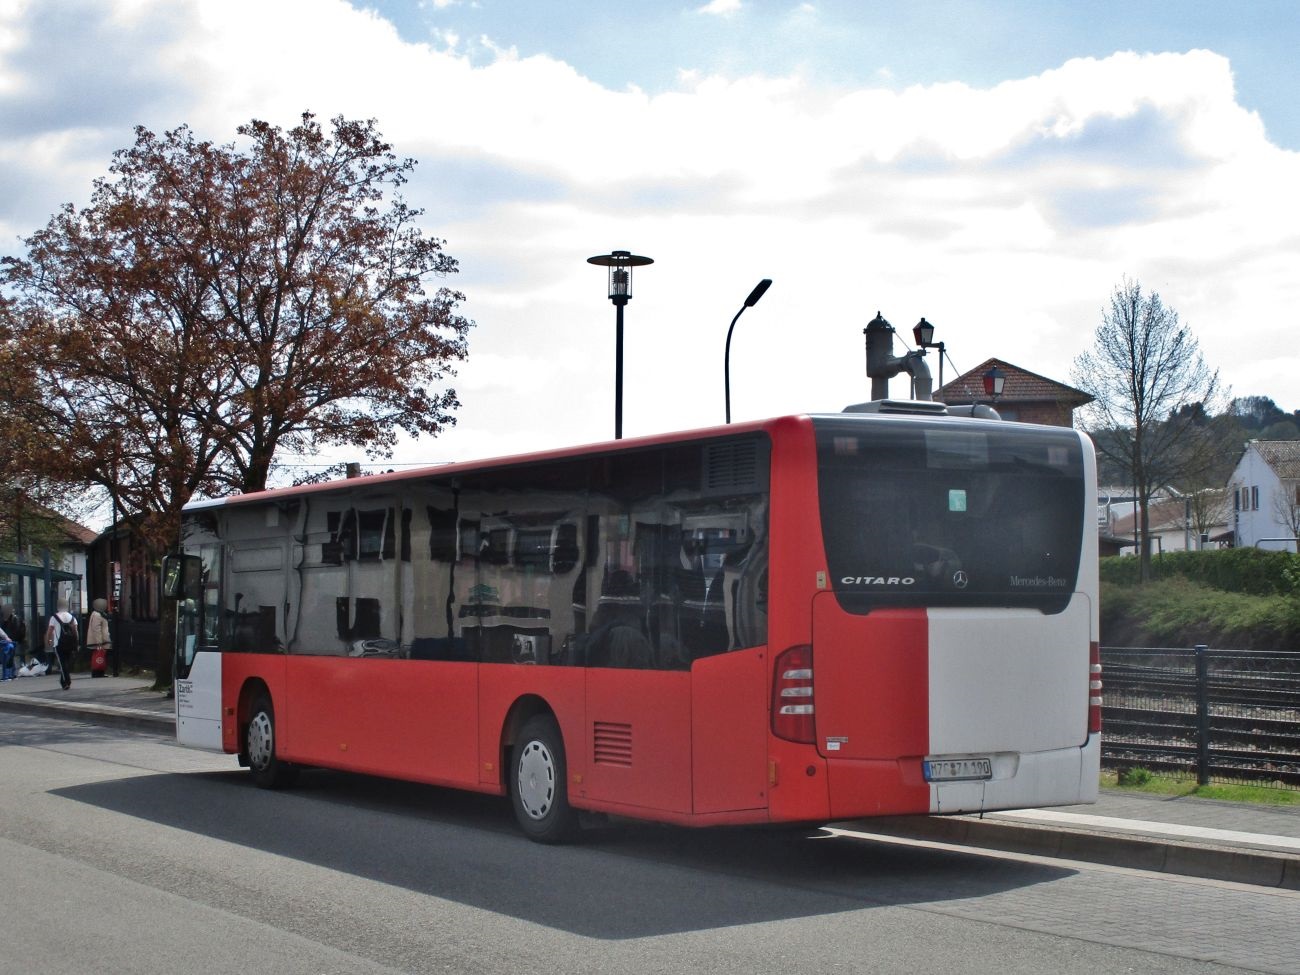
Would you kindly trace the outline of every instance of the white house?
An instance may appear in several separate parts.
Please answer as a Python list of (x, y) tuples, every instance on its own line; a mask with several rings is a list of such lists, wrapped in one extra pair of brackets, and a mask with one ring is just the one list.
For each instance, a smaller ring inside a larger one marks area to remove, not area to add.
[(1297, 551), (1297, 535), (1300, 530), (1300, 441), (1267, 441), (1253, 440), (1248, 442), (1227, 484), (1232, 503), (1231, 518), (1236, 545)]
[[(1212, 497), (1200, 501), (1195, 495), (1172, 498), (1153, 498), (1148, 511), (1152, 554), (1220, 547), (1216, 538), (1231, 522), (1223, 513), (1222, 492), (1215, 490)], [(1133, 554), (1136, 516), (1130, 501), (1122, 513), (1115, 516), (1102, 529), (1103, 543), (1109, 540), (1115, 554)]]
[[(1152, 554), (1221, 547), (1222, 535), (1232, 524), (1225, 501), (1228, 493), (1219, 489), (1202, 489), (1187, 495), (1166, 485), (1154, 492), (1148, 510)], [(1098, 526), (1102, 554), (1135, 554), (1136, 506), (1131, 492), (1119, 488), (1100, 486), (1098, 496)]]

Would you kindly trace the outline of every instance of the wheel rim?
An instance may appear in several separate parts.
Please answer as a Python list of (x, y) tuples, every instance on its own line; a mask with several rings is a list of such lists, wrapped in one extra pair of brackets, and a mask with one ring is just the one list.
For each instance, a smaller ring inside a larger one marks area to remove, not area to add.
[(248, 730), (248, 754), (250, 766), (258, 771), (269, 767), (273, 754), (273, 725), (270, 716), (264, 711), (259, 711), (251, 719)]
[(531, 820), (542, 820), (550, 811), (554, 802), (556, 787), (556, 767), (554, 757), (544, 743), (533, 739), (523, 747), (518, 764), (517, 792), (522, 810)]

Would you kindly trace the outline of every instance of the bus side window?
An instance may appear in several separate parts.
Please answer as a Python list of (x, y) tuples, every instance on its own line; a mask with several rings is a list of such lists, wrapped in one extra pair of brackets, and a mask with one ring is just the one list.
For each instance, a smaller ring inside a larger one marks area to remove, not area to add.
[(587, 666), (653, 669), (656, 662), (655, 651), (647, 632), (645, 607), (636, 578), (628, 570), (615, 568), (605, 575), (585, 643), (585, 662)]

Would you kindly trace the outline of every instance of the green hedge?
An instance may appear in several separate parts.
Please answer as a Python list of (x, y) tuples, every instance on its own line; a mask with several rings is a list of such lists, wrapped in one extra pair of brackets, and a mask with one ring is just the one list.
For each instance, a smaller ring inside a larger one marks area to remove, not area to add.
[[(1261, 596), (1271, 596), (1300, 594), (1300, 556), (1289, 552), (1267, 551), (1251, 548), (1168, 553), (1152, 557), (1152, 580), (1183, 578), (1225, 592)], [(1139, 560), (1131, 555), (1102, 558), (1100, 566), (1101, 579), (1116, 586), (1133, 586), (1138, 584)]]
[(1224, 591), (1184, 578), (1161, 579), (1144, 586), (1129, 586), (1102, 580), (1100, 596), (1101, 641), (1104, 645), (1190, 647), (1200, 643), (1223, 649), (1250, 650), (1300, 650), (1300, 599), (1293, 595), (1257, 595)]

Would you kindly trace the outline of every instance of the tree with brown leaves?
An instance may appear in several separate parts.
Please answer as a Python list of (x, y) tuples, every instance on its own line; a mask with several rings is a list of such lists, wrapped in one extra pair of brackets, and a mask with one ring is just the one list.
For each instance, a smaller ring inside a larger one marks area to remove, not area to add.
[(456, 273), (458, 263), (414, 224), (422, 212), (409, 208), (397, 193), (416, 163), (396, 158), (371, 121), (332, 120), (329, 133), (308, 113), (288, 132), (257, 119), (238, 128), (239, 144), (219, 145), (197, 139), (186, 125), (159, 136), (139, 126), (134, 146), (116, 152), (107, 176), (96, 181), (88, 208), (65, 207), (26, 241), (26, 257), (3, 259), (3, 278), (13, 301), (5, 312), (12, 339), (32, 363), (43, 398), (41, 436), (77, 461), (75, 478), (108, 491), (118, 512), (140, 517), (158, 552), (176, 542), (180, 508), (193, 497), (264, 489), (279, 455), (345, 445), (384, 457), (399, 432), (434, 435), (454, 421), (455, 391), (442, 385), (465, 354), (469, 321), (455, 312), (464, 295), (444, 287), (427, 290), (428, 279)]
[(9, 316), (5, 314), (10, 303), (0, 295), (0, 559), (26, 562), (41, 549), (53, 549), (66, 540), (66, 522), (56, 512), (74, 510), (78, 491), (73, 459), (53, 450), (43, 433), (41, 420), (45, 402), (34, 365), (11, 332)]

